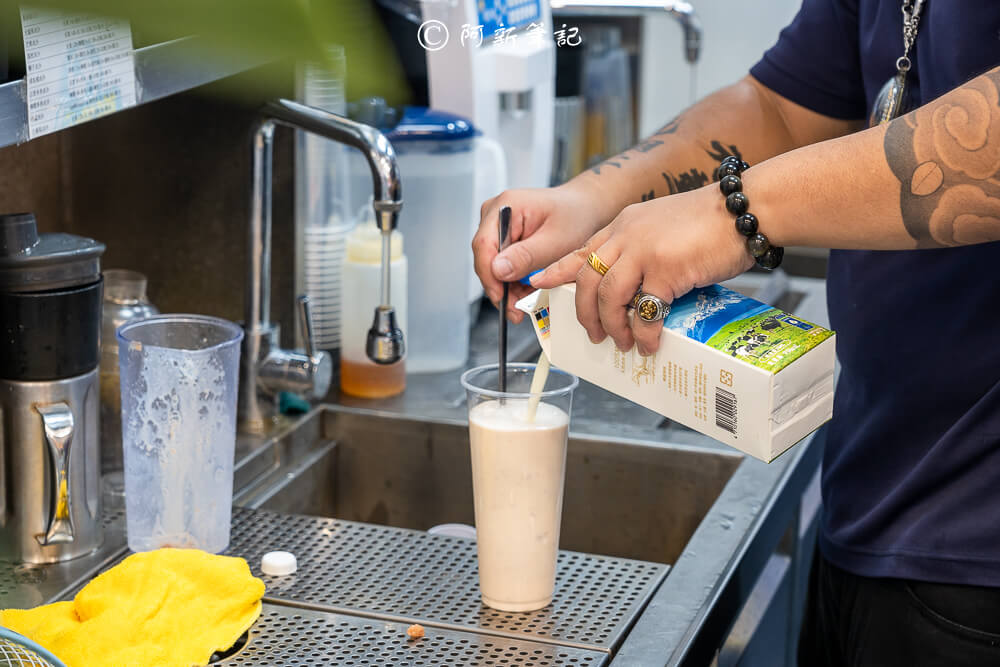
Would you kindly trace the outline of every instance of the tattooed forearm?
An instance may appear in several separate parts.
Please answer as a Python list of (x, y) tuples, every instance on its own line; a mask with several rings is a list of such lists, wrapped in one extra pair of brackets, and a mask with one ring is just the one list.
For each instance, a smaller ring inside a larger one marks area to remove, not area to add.
[(663, 172), (662, 175), (667, 184), (668, 194), (674, 194), (694, 190), (707, 184), (709, 180), (708, 175), (703, 171), (693, 168), (688, 171), (675, 175), (669, 172)]
[(627, 159), (627, 157), (619, 156), (617, 158), (609, 159), (602, 162), (590, 168), (590, 171), (596, 175), (600, 175), (603, 168), (612, 167), (620, 169), (621, 167), (620, 159)]
[(589, 169), (596, 175), (600, 175), (602, 168), (613, 167), (620, 169), (623, 161), (629, 160), (629, 153), (638, 153), (642, 154), (647, 153), (656, 148), (663, 145), (664, 141), (660, 137), (676, 133), (680, 124), (680, 116), (672, 120), (646, 140), (618, 155), (607, 159)]
[(721, 161), (727, 157), (734, 156), (742, 160), (742, 155), (736, 146), (732, 144), (725, 146), (718, 140), (713, 140), (706, 151), (710, 158), (717, 163), (721, 163)]
[[(709, 175), (704, 171), (694, 168), (676, 174), (672, 172), (660, 172), (667, 186), (666, 194), (674, 194), (694, 190), (707, 184), (710, 180)], [(720, 162), (724, 158), (731, 155), (743, 159), (739, 149), (734, 145), (723, 146), (719, 140), (712, 140), (706, 152), (713, 161)], [(656, 198), (655, 190), (650, 190), (641, 194), (640, 202), (645, 202)]]
[(1000, 96), (1000, 67), (973, 80), (939, 99), (889, 123), (883, 142), (885, 156), (891, 170), (900, 183), (900, 208), (905, 228), (920, 247), (940, 247), (969, 244), (1000, 239)]
[(681, 116), (678, 116), (659, 129), (653, 136), (659, 136), (668, 135), (676, 133), (680, 125)]
[[(694, 168), (676, 175), (670, 172), (663, 172), (662, 176), (667, 184), (668, 194), (674, 194), (694, 190), (707, 184), (710, 180), (707, 172)], [(705, 151), (714, 162), (719, 162), (726, 157), (731, 155), (742, 159), (742, 155), (735, 145), (724, 146), (719, 140), (713, 140)]]

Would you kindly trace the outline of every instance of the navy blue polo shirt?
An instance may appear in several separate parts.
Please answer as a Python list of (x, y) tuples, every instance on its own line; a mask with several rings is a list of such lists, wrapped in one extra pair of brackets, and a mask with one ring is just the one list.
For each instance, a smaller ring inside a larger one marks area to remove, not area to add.
[[(838, 335), (837, 354), (842, 367), (824, 460), (823, 481), (824, 514), (819, 546), (827, 559), (843, 569), (863, 576), (908, 578), (935, 582), (1000, 586), (1000, 242), (958, 248), (904, 251), (833, 251), (830, 258), (827, 289), (831, 322)], [(901, 0), (805, 0), (799, 14), (750, 73), (765, 85), (794, 102), (830, 117), (864, 119), (876, 94), (893, 72), (902, 48)], [(909, 79), (920, 103), (928, 102), (981, 73), (1000, 65), (1000, 3), (996, 0), (926, 0), (912, 57), (914, 67)], [(837, 224), (838, 213), (834, 209), (818, 224)]]

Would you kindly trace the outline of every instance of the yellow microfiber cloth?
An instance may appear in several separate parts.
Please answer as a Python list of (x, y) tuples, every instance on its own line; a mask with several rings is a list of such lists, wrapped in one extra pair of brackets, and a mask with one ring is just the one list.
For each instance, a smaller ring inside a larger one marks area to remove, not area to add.
[(133, 554), (89, 583), (69, 602), (59, 602), (27, 610), (0, 610), (0, 624), (24, 635), (48, 649), (70, 667), (188, 667), (207, 664), (213, 652), (229, 648), (259, 618), (265, 585), (252, 575), (246, 561), (240, 558), (212, 555), (197, 549), (168, 549)]

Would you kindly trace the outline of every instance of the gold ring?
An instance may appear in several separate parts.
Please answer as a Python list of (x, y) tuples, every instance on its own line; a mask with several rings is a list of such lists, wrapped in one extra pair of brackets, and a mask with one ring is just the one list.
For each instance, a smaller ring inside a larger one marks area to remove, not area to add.
[(601, 260), (595, 252), (591, 252), (588, 257), (588, 262), (591, 267), (601, 275), (603, 276), (611, 269), (605, 262)]

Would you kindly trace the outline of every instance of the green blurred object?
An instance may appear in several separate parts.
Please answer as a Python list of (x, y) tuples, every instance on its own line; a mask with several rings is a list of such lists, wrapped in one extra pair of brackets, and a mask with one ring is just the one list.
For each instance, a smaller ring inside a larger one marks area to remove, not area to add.
[(307, 413), (311, 407), (309, 402), (300, 396), (290, 392), (281, 392), (279, 395), (279, 412), (284, 415), (295, 415)]
[[(327, 58), (326, 45), (337, 44), (344, 46), (348, 68), (347, 94), (349, 98), (378, 95), (395, 104), (405, 103), (409, 96), (404, 76), (388, 38), (372, 3), (368, 0), (214, 0), (29, 0), (23, 4), (67, 11), (128, 18), (139, 47), (191, 35), (199, 35), (208, 46), (203, 57), (244, 58), (299, 62), (310, 61), (322, 62)], [(279, 83), (264, 77), (255, 84), (261, 86), (265, 94)], [(4, 4), (13, 0), (0, 0)]]

